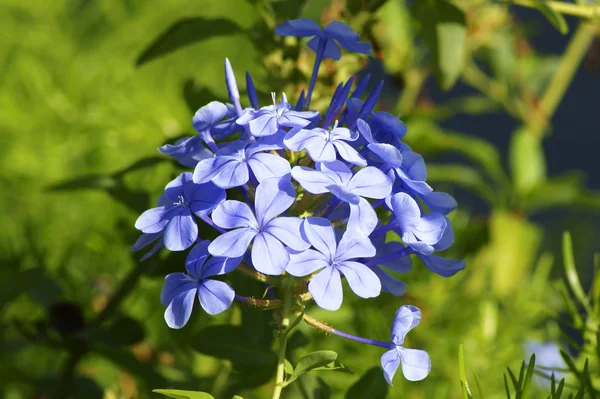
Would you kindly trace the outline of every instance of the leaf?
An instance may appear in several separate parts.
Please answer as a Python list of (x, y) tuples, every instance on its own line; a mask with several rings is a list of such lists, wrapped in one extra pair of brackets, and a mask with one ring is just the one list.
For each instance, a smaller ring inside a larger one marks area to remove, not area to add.
[(476, 372), (473, 372), (477, 389), (478, 390), (479, 398), (477, 399), (485, 399), (485, 397), (483, 393), (483, 389), (482, 389), (480, 381)]
[(479, 171), (471, 167), (458, 164), (447, 164), (441, 165), (437, 164), (429, 164), (427, 168), (428, 174), (428, 182), (439, 183), (447, 183), (455, 186), (464, 188), (483, 199), (489, 205), (494, 205), (498, 200), (498, 196), (495, 191), (481, 175)]
[(155, 389), (151, 392), (154, 392), (171, 398), (178, 399), (215, 399), (212, 395), (204, 392), (190, 391), (170, 389)]
[(338, 356), (336, 352), (325, 350), (320, 351), (316, 351), (303, 356), (298, 362), (292, 374), (285, 384), (288, 385), (302, 375), (313, 370), (334, 370), (347, 372), (350, 370), (341, 364), (336, 362)]
[(559, 32), (564, 35), (569, 32), (569, 28), (567, 23), (563, 15), (557, 12), (552, 8), (543, 0), (534, 0), (536, 8), (540, 11)]
[(522, 396), (519, 397), (521, 398), (526, 398), (531, 381), (532, 380), (535, 366), (535, 354), (532, 354), (530, 358), (529, 365), (528, 363), (527, 369), (522, 385)]
[(253, 339), (247, 330), (241, 327), (228, 325), (218, 325), (205, 328), (192, 337), (191, 345), (196, 350), (206, 355), (212, 356), (217, 358), (230, 360), (234, 368), (242, 370), (245, 368), (250, 368), (260, 366), (269, 366), (275, 364), (277, 359), (275, 353), (264, 347), (257, 347), (253, 345)]
[(591, 313), (592, 311), (589, 305), (589, 303), (582, 286), (581, 285), (575, 263), (573, 252), (571, 236), (569, 232), (564, 232), (563, 234), (562, 249), (565, 272), (569, 285), (575, 296), (582, 305)]
[(21, 270), (11, 271), (0, 271), (0, 309), (10, 301), (22, 293), (34, 287), (39, 283), (43, 276), (43, 270), (41, 267), (37, 267), (20, 271)]
[(294, 368), (292, 364), (286, 359), (284, 359), (284, 367), (285, 373), (289, 375), (293, 374), (294, 370)]
[(379, 367), (373, 367), (363, 374), (360, 379), (349, 388), (345, 395), (345, 399), (363, 399), (367, 398), (372, 399), (385, 399), (389, 391), (389, 387), (385, 382), (383, 378), (382, 371)]
[(465, 364), (464, 357), (464, 349), (462, 343), (459, 346), (459, 353), (458, 357), (459, 369), (460, 379), (462, 391), (463, 399), (472, 399), (472, 396), (466, 376)]
[(455, 84), (461, 73), (464, 65), (465, 51), (466, 27), (465, 15), (461, 9), (445, 0), (421, 0), (413, 3), (413, 12), (416, 18), (420, 23), (420, 28), (422, 36), (432, 53), (438, 83), (443, 90), (449, 90)]
[(96, 341), (106, 345), (115, 346), (129, 346), (141, 341), (144, 339), (145, 334), (143, 326), (135, 319), (128, 317), (121, 317), (109, 326), (95, 330), (87, 331), (86, 330), (85, 337), (88, 341)]
[(138, 67), (148, 62), (163, 56), (179, 49), (197, 42), (219, 36), (232, 35), (243, 31), (239, 25), (227, 19), (222, 18), (210, 19), (199, 17), (194, 17), (177, 21), (155, 39), (142, 52), (138, 57), (135, 64)]
[(514, 132), (510, 143), (509, 158), (513, 181), (516, 192), (522, 196), (524, 196), (545, 182), (546, 178), (546, 163), (542, 146), (540, 139), (532, 134), (525, 128), (520, 128)]
[(317, 382), (318, 386), (313, 389), (313, 399), (330, 399), (332, 395), (332, 391), (331, 389), (327, 384), (321, 377), (317, 377)]

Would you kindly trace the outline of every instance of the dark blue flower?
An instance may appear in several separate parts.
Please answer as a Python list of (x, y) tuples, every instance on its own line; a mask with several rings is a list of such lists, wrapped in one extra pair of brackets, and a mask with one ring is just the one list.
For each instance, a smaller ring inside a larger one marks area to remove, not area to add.
[(198, 228), (192, 214), (202, 217), (207, 215), (219, 204), (225, 200), (225, 191), (211, 183), (201, 184), (195, 184), (192, 180), (192, 174), (186, 171), (167, 185), (164, 193), (158, 201), (158, 207), (150, 209), (141, 214), (135, 224), (136, 228), (147, 234), (163, 233), (164, 246), (171, 251), (179, 251), (187, 249), (195, 242), (198, 236)]
[(235, 292), (229, 285), (221, 281), (210, 279), (208, 277), (224, 274), (236, 268), (241, 263), (241, 258), (213, 257), (207, 261), (209, 254), (207, 249), (210, 241), (201, 241), (195, 245), (188, 255), (185, 266), (188, 273), (172, 273), (166, 276), (161, 294), (161, 303), (167, 307), (164, 316), (168, 326), (175, 329), (182, 328), (188, 321), (197, 295), (201, 306), (207, 313), (212, 315), (220, 313), (228, 309), (234, 300)]
[(281, 36), (310, 37), (314, 36), (308, 43), (309, 47), (317, 53), (320, 46), (324, 48), (323, 58), (340, 59), (341, 55), (340, 49), (338, 45), (349, 51), (365, 54), (370, 54), (372, 50), (369, 42), (359, 42), (360, 36), (355, 32), (346, 24), (338, 21), (330, 22), (322, 31), (316, 23), (309, 19), (302, 18), (285, 22), (275, 28), (275, 33)]

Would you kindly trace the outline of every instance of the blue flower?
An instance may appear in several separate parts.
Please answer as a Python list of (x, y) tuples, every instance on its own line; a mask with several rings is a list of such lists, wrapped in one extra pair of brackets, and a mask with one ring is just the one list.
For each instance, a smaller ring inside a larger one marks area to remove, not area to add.
[(275, 104), (275, 93), (272, 93), (273, 101), (273, 105), (264, 107), (257, 111), (253, 109), (246, 109), (240, 118), (237, 119), (237, 123), (243, 126), (248, 125), (251, 133), (256, 137), (269, 136), (273, 135), (284, 128), (303, 128), (314, 122), (312, 121), (320, 115), (317, 111), (295, 111), (287, 101), (285, 94), (283, 94), (282, 102)]
[(131, 249), (134, 252), (138, 251), (154, 242), (155, 243), (151, 249), (139, 260), (143, 262), (148, 259), (164, 246), (164, 242), (163, 238), (164, 232), (162, 231), (157, 233), (145, 233), (140, 236), (132, 246)]
[(392, 326), (390, 338), (396, 347), (384, 353), (381, 358), (381, 364), (384, 371), (384, 376), (388, 384), (392, 385), (392, 379), (401, 363), (402, 371), (406, 379), (410, 381), (418, 381), (426, 378), (430, 371), (431, 365), (429, 355), (424, 350), (409, 349), (402, 346), (406, 335), (410, 330), (418, 325), (421, 319), (421, 312), (417, 307), (406, 305), (399, 308), (397, 312)]
[(224, 274), (236, 268), (241, 263), (241, 258), (213, 257), (207, 261), (209, 254), (207, 250), (210, 241), (201, 241), (194, 246), (187, 257), (185, 266), (188, 273), (172, 273), (166, 276), (160, 298), (163, 305), (167, 307), (164, 316), (168, 326), (175, 329), (182, 328), (189, 320), (195, 300), (197, 294), (201, 306), (207, 313), (212, 315), (220, 313), (228, 309), (234, 300), (235, 292), (229, 285), (224, 282), (207, 278)]
[(213, 158), (201, 160), (196, 166), (193, 177), (195, 183), (205, 183), (211, 181), (216, 185), (225, 189), (241, 186), (247, 183), (250, 178), (250, 169), (259, 182), (271, 177), (280, 177), (290, 173), (290, 165), (287, 160), (277, 155), (264, 152), (279, 147), (275, 145), (264, 145), (260, 142), (252, 143), (245, 141), (236, 141), (219, 150)]
[(302, 237), (300, 230), (302, 219), (294, 217), (276, 217), (291, 207), (295, 200), (295, 190), (288, 176), (267, 179), (257, 186), (254, 202), (256, 217), (248, 205), (242, 202), (230, 200), (226, 201), (216, 208), (212, 215), (213, 222), (218, 226), (225, 229), (234, 229), (219, 236), (209, 245), (209, 252), (215, 256), (243, 256), (252, 241), (253, 242), (251, 254), (252, 262), (255, 269), (260, 272), (271, 275), (278, 275), (282, 273), (289, 261), (289, 256), (284, 244), (296, 250), (304, 250), (310, 246)]
[(213, 153), (203, 145), (202, 136), (197, 135), (197, 136), (179, 138), (175, 144), (166, 144), (158, 148), (159, 152), (174, 158), (182, 165), (188, 167), (194, 167), (200, 160), (212, 157)]
[(211, 183), (201, 184), (195, 184), (192, 180), (192, 173), (184, 172), (166, 186), (165, 191), (158, 202), (158, 207), (150, 209), (141, 214), (135, 224), (136, 228), (147, 234), (163, 233), (164, 246), (171, 251), (179, 251), (187, 249), (195, 242), (198, 236), (198, 228), (192, 214), (203, 217), (210, 213), (218, 205), (226, 199), (225, 191)]
[(370, 54), (372, 50), (369, 42), (359, 42), (360, 36), (355, 32), (346, 24), (338, 21), (334, 21), (328, 24), (322, 31), (316, 23), (309, 19), (302, 18), (285, 22), (275, 28), (275, 33), (281, 36), (310, 37), (314, 36), (307, 44), (313, 51), (318, 52), (319, 47), (324, 48), (323, 58), (340, 59), (341, 53), (338, 45), (350, 51), (365, 54)]
[(395, 296), (403, 296), (407, 287), (405, 283), (392, 275), (388, 274), (388, 270), (397, 273), (408, 273), (412, 268), (412, 261), (407, 250), (406, 246), (399, 242), (385, 242), (386, 238), (385, 234), (383, 234), (371, 239), (373, 244), (377, 250), (377, 252), (373, 260), (366, 263), (375, 273), (380, 280), (382, 286), (382, 290)]
[(374, 229), (379, 221), (372, 205), (363, 197), (378, 199), (383, 199), (391, 193), (392, 183), (386, 175), (375, 167), (369, 166), (362, 169), (353, 175), (351, 170), (340, 161), (316, 164), (317, 170), (296, 165), (292, 170), (292, 175), (307, 192), (314, 194), (321, 194), (329, 192), (335, 195), (340, 200), (350, 204), (350, 217), (348, 223), (348, 229), (358, 229), (368, 236)]
[(316, 162), (332, 162), (337, 160), (336, 151), (346, 161), (352, 164), (360, 166), (366, 166), (367, 162), (353, 147), (346, 143), (346, 141), (354, 141), (358, 138), (358, 134), (352, 132), (348, 129), (339, 127), (330, 131), (322, 128), (306, 129), (292, 129), (286, 136), (284, 140), (286, 147), (293, 151), (300, 151), (305, 149), (312, 160)]
[(381, 290), (381, 284), (376, 274), (365, 265), (351, 259), (371, 257), (375, 255), (376, 250), (367, 236), (357, 230), (347, 230), (337, 245), (336, 242), (335, 233), (330, 221), (324, 218), (308, 217), (302, 224), (302, 232), (305, 238), (315, 249), (308, 249), (302, 252), (295, 252), (291, 251), (289, 263), (286, 270), (290, 275), (302, 277), (321, 270), (308, 284), (308, 289), (319, 307), (329, 310), (338, 310), (343, 300), (343, 293), (340, 273), (344, 275), (350, 287), (355, 294), (363, 298), (370, 298), (378, 296)]

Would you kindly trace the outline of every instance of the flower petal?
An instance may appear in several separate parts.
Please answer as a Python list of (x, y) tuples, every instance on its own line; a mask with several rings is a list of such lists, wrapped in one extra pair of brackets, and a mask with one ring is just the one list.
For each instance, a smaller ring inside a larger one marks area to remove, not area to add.
[(420, 222), (421, 218), (421, 212), (417, 203), (410, 195), (401, 192), (393, 195), (391, 201), (392, 210), (402, 232), (409, 232), (414, 230)]
[(442, 237), (447, 225), (447, 219), (443, 215), (431, 212), (422, 217), (413, 232), (418, 239), (426, 244), (433, 245), (438, 243)]
[(394, 344), (399, 345), (403, 344), (406, 334), (412, 329), (418, 325), (421, 319), (421, 311), (417, 307), (409, 305), (403, 305), (397, 310), (391, 330), (390, 338)]
[(267, 275), (278, 275), (282, 274), (289, 262), (289, 255), (282, 243), (270, 234), (266, 232), (263, 232), (256, 235), (254, 239), (252, 250), (252, 262), (256, 270)]
[(291, 172), (290, 164), (286, 159), (277, 155), (264, 153), (257, 153), (252, 156), (247, 162), (258, 181), (261, 182), (268, 178), (285, 176)]
[(215, 280), (204, 280), (198, 290), (198, 296), (201, 306), (208, 314), (213, 315), (223, 312), (229, 308), (233, 302), (235, 296), (235, 292), (229, 285), (224, 282)]
[(346, 278), (352, 291), (358, 296), (362, 298), (371, 298), (379, 296), (381, 289), (381, 282), (375, 273), (368, 267), (358, 262), (352, 261), (345, 261), (336, 266), (337, 268)]
[(321, 129), (291, 129), (287, 134), (284, 139), (284, 143), (286, 147), (293, 151), (300, 151), (306, 148), (306, 145), (310, 142), (315, 139), (320, 139), (324, 141), (320, 132)]
[(147, 234), (158, 233), (162, 231), (170, 220), (175, 211), (172, 207), (167, 208), (163, 206), (160, 207), (152, 208), (143, 212), (138, 218), (135, 223), (135, 228)]
[(192, 289), (181, 293), (172, 300), (165, 311), (164, 316), (166, 322), (169, 327), (175, 329), (180, 329), (188, 322), (193, 308), (195, 295), (196, 295), (197, 289)]
[(302, 232), (307, 241), (320, 252), (328, 258), (326, 259), (332, 259), (336, 253), (337, 245), (334, 230), (332, 224), (328, 219), (317, 217), (307, 217), (302, 224)]
[(227, 115), (227, 106), (222, 103), (217, 101), (213, 101), (198, 110), (195, 114), (193, 118), (192, 123), (194, 127), (198, 132), (202, 132), (210, 129), (220, 121)]
[(466, 265), (463, 260), (457, 260), (444, 258), (433, 254), (429, 255), (417, 254), (419, 258), (429, 270), (444, 277), (449, 277), (464, 269)]
[(316, 111), (303, 111), (303, 112), (292, 110), (287, 110), (280, 116), (278, 121), (280, 126), (291, 128), (302, 128), (308, 126), (314, 118), (319, 116), (319, 113)]
[(321, 34), (321, 30), (317, 24), (310, 19), (306, 18), (299, 18), (301, 19), (289, 20), (281, 24), (275, 28), (275, 33), (280, 36), (287, 36), (304, 37), (313, 36)]
[[(357, 119), (357, 123), (356, 121), (357, 127), (359, 132), (367, 142), (367, 143), (371, 144), (375, 143), (374, 139), (373, 138), (370, 126), (362, 119)], [(356, 102), (361, 100), (357, 99), (353, 99), (352, 103)]]
[(264, 231), (272, 235), (289, 247), (296, 251), (302, 251), (310, 247), (309, 243), (305, 241), (301, 232), (301, 226), (304, 220), (296, 217), (280, 217), (272, 220), (264, 227)]
[(160, 300), (163, 306), (168, 306), (172, 302), (175, 297), (190, 290), (194, 290), (198, 287), (198, 282), (193, 281), (188, 278), (190, 277), (183, 273), (178, 272), (169, 274), (165, 277), (162, 289), (160, 296)]
[(381, 365), (383, 369), (385, 379), (389, 385), (392, 385), (392, 380), (399, 366), (401, 361), (400, 359), (400, 355), (397, 348), (393, 348), (382, 355), (381, 360)]
[(205, 262), (209, 255), (208, 248), (210, 241), (204, 240), (197, 243), (191, 250), (188, 255), (186, 259), (185, 264), (186, 269), (191, 276), (199, 280), (202, 276), (202, 270)]
[(395, 296), (402, 296), (406, 293), (407, 284), (400, 280), (395, 277), (390, 275), (384, 271), (380, 266), (374, 266), (370, 268), (376, 274), (379, 279), (381, 283), (382, 291), (386, 292)]
[(346, 260), (367, 257), (373, 257), (377, 252), (371, 241), (367, 235), (357, 230), (347, 230), (343, 235), (338, 245), (335, 257), (335, 261), (342, 262)]
[(239, 163), (239, 161), (234, 158), (230, 156), (215, 156), (215, 157), (204, 159), (199, 162), (196, 166), (193, 175), (193, 181), (198, 184), (205, 183), (210, 181), (222, 171), (224, 167), (231, 163)]
[(402, 371), (406, 379), (410, 381), (420, 381), (427, 377), (431, 369), (431, 364), (429, 356), (426, 351), (420, 350), (403, 348), (399, 348), (402, 365)]
[(339, 271), (333, 267), (326, 267), (311, 280), (308, 285), (308, 289), (318, 306), (324, 309), (334, 311), (339, 309), (343, 300), (343, 293), (341, 279)]
[(341, 51), (339, 47), (335, 41), (331, 39), (316, 36), (307, 43), (308, 47), (312, 49), (316, 53), (318, 53), (319, 46), (321, 42), (321, 40), (325, 40), (325, 49), (323, 53), (323, 59), (328, 59), (339, 60), (341, 57)]
[(336, 183), (331, 178), (317, 170), (302, 166), (295, 166), (291, 171), (292, 176), (307, 192), (314, 194), (321, 194), (329, 192), (327, 187)]
[(205, 216), (212, 212), (216, 206), (225, 201), (226, 197), (225, 190), (217, 186), (211, 182), (203, 184), (195, 184), (191, 182), (185, 185), (184, 192), (185, 199), (189, 201), (190, 210), (199, 217)]
[(446, 215), (451, 212), (457, 207), (457, 203), (455, 199), (449, 194), (444, 192), (433, 192), (428, 195), (421, 197), (425, 203), (430, 209), (431, 211), (439, 213)]
[(289, 250), (290, 262), (286, 268), (286, 272), (297, 277), (303, 277), (323, 268), (330, 266), (330, 261), (321, 253), (315, 250), (309, 249), (301, 252)]
[(221, 257), (240, 257), (244, 255), (250, 243), (257, 233), (256, 230), (249, 228), (242, 228), (230, 231), (219, 236), (210, 243), (208, 249), (211, 255)]
[(341, 158), (350, 163), (355, 165), (362, 166), (366, 166), (367, 162), (364, 157), (361, 156), (353, 147), (346, 143), (342, 141), (334, 141), (333, 144), (337, 150)]
[(241, 227), (249, 227), (254, 229), (258, 229), (258, 223), (252, 211), (246, 203), (234, 200), (227, 200), (218, 206), (213, 212), (211, 216), (214, 223), (218, 226), (225, 229), (231, 229)]
[(335, 148), (332, 143), (329, 142), (322, 138), (318, 137), (311, 140), (306, 143), (306, 150), (311, 159), (316, 162), (331, 162), (336, 161), (336, 153)]
[(255, 196), (255, 209), (258, 226), (264, 227), (274, 218), (288, 209), (295, 202), (295, 191), (289, 177), (281, 177), (283, 178), (276, 177), (263, 180), (256, 189)]
[(263, 111), (255, 114), (254, 119), (250, 120), (248, 124), (250, 132), (257, 137), (270, 136), (276, 133), (279, 129), (278, 122), (276, 116), (271, 112), (267, 111)]
[(350, 215), (347, 226), (348, 230), (356, 229), (367, 235), (371, 234), (377, 225), (378, 219), (377, 215), (371, 204), (366, 200), (360, 196), (360, 200), (358, 204), (350, 204)]
[(368, 144), (368, 149), (370, 150), (378, 156), (383, 160), (385, 164), (393, 168), (401, 167), (403, 158), (401, 152), (397, 148), (392, 145), (383, 143)]
[(242, 186), (242, 185), (247, 183), (249, 179), (248, 165), (244, 162), (234, 161), (226, 164), (222, 167), (217, 175), (212, 178), (212, 182), (219, 187), (226, 189)]
[(211, 257), (205, 264), (202, 270), (202, 278), (205, 278), (216, 275), (222, 275), (228, 273), (236, 268), (242, 262), (242, 257)]
[(374, 167), (370, 166), (362, 169), (357, 172), (348, 183), (347, 188), (349, 191), (360, 196), (369, 198), (382, 199), (386, 197), (391, 193), (392, 187), (392, 183), (386, 174)]
[(351, 179), (353, 174), (351, 170), (341, 161), (337, 161), (333, 162), (329, 162), (317, 163), (316, 167), (318, 171), (319, 171), (330, 177), (335, 184), (341, 186), (346, 186)]
[(181, 251), (186, 249), (193, 245), (198, 236), (198, 228), (190, 211), (186, 208), (181, 214), (170, 220), (165, 229), (164, 238), (164, 243), (166, 248), (172, 251)]

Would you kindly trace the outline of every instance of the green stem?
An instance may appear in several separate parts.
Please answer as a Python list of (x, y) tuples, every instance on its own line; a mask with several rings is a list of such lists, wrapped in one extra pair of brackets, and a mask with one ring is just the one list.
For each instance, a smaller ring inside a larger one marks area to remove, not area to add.
[(581, 23), (578, 27), (565, 52), (562, 57), (557, 69), (546, 89), (540, 101), (538, 111), (531, 121), (532, 132), (540, 136), (555, 112), (587, 52), (597, 32), (597, 28), (595, 24), (589, 23)]
[[(573, 4), (561, 1), (546, 1), (543, 3), (558, 13), (575, 16), (583, 18), (593, 18), (600, 17), (600, 5), (587, 5)], [(533, 0), (512, 0), (512, 4), (533, 8), (538, 8), (537, 1)]]
[(284, 280), (282, 286), (284, 293), (283, 306), (281, 312), (281, 327), (283, 330), (279, 338), (279, 348), (277, 369), (276, 376), (275, 387), (273, 392), (272, 399), (279, 399), (285, 382), (284, 380), (285, 376), (285, 361), (287, 345), (287, 338), (291, 329), (290, 327), (291, 305), (291, 301), (293, 294), (289, 282), (291, 281), (284, 276)]

